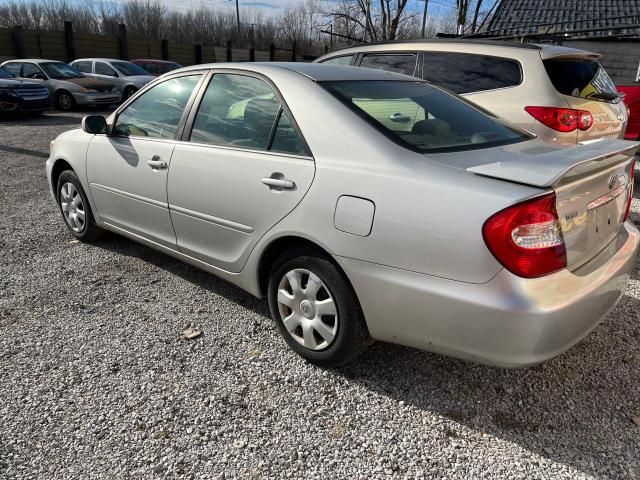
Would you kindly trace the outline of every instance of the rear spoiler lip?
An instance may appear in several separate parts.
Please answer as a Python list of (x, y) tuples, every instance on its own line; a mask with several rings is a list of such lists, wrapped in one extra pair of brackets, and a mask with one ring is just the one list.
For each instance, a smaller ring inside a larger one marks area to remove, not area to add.
[(539, 155), (523, 156), (507, 162), (496, 162), (467, 168), (467, 171), (482, 176), (538, 187), (552, 187), (571, 170), (579, 165), (593, 161), (602, 160), (618, 154), (627, 154), (633, 157), (640, 146), (640, 142), (607, 139), (596, 141), (586, 142), (577, 146)]

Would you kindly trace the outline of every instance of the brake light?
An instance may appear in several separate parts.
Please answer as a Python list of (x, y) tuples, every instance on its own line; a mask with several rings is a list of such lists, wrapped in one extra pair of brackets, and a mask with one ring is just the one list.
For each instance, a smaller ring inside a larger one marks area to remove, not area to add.
[(539, 277), (561, 270), (567, 266), (566, 249), (557, 212), (555, 206), (556, 200), (555, 193), (547, 195), (523, 202), (507, 208), (495, 214), (488, 219), (483, 226), (483, 233), (484, 239), (490, 251), (503, 266), (516, 275), (527, 278)]
[(584, 131), (588, 130), (593, 124), (593, 118), (590, 112), (585, 110), (580, 110), (551, 107), (528, 106), (524, 109), (536, 119), (548, 127), (560, 132), (571, 132), (577, 129)]
[(629, 195), (627, 202), (626, 208), (623, 221), (627, 221), (630, 213), (630, 208), (631, 208), (634, 190), (635, 165), (636, 161), (635, 158), (632, 162), (630, 174), (629, 179), (630, 184)]

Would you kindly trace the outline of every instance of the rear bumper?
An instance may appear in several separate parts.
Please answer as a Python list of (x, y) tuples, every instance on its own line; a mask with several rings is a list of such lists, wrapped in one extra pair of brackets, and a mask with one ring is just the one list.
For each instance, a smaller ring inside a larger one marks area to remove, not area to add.
[(563, 271), (538, 279), (523, 279), (503, 270), (486, 284), (471, 284), (453, 281), (352, 259), (337, 258), (349, 277), (360, 300), (372, 338), (405, 345), (500, 367), (523, 367), (540, 363), (564, 352), (587, 335), (615, 305), (623, 293), (634, 265), (640, 241), (640, 232), (628, 223), (621, 228), (621, 235), (596, 257), (575, 272)]
[(89, 106), (92, 105), (107, 105), (119, 103), (121, 100), (121, 96), (120, 92), (116, 91), (101, 93), (73, 93), (74, 101), (75, 99), (76, 104)]

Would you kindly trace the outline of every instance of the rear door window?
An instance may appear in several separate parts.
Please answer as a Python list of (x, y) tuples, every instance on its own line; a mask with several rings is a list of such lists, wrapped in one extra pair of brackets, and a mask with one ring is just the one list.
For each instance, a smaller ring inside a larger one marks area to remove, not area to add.
[(86, 73), (91, 73), (92, 67), (92, 62), (90, 61), (77, 61), (79, 62), (75, 62), (71, 65), (81, 72)]
[(564, 95), (602, 101), (616, 101), (620, 98), (613, 82), (603, 67), (595, 60), (581, 59), (548, 59), (543, 61), (547, 73), (555, 88)]
[(345, 55), (347, 56), (342, 56), (336, 57), (326, 60), (322, 62), (321, 63), (329, 65), (340, 65), (347, 66), (351, 65), (352, 61), (353, 61), (354, 55)]
[(402, 53), (400, 54), (365, 54), (361, 60), (360, 67), (371, 68), (409, 75), (414, 75), (415, 73), (417, 61), (417, 55), (412, 53)]
[(462, 53), (440, 52), (423, 52), (423, 78), (428, 81), (459, 94), (470, 93), (517, 86), (522, 82), (522, 73), (520, 65), (516, 60), (492, 56)]

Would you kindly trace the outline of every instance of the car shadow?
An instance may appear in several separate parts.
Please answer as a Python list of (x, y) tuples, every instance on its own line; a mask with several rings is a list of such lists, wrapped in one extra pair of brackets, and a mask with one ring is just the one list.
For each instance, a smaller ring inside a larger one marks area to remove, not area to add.
[(13, 114), (15, 115), (0, 115), (0, 125), (5, 124), (18, 124), (25, 126), (41, 126), (45, 125), (50, 126), (67, 126), (80, 125), (81, 119), (80, 117), (66, 114), (60, 114), (52, 112), (46, 112), (38, 115), (33, 114), (25, 115)]
[[(397, 345), (378, 343), (351, 364), (327, 372), (345, 379), (349, 383), (398, 402), (407, 407), (437, 415), (482, 434), (515, 444), (548, 460), (573, 467), (584, 473), (597, 476), (604, 461), (613, 478), (626, 478), (629, 452), (637, 441), (637, 426), (631, 422), (631, 417), (638, 414), (638, 391), (635, 383), (640, 365), (640, 356), (637, 345), (640, 340), (640, 301), (625, 295), (611, 315), (589, 336), (566, 353), (541, 365), (519, 370), (493, 368)], [(121, 255), (133, 256), (171, 273), (201, 288), (239, 304), (265, 317), (269, 316), (266, 302), (259, 300), (230, 283), (152, 249), (114, 234), (94, 245)], [(454, 428), (439, 427), (453, 443), (459, 435)]]

